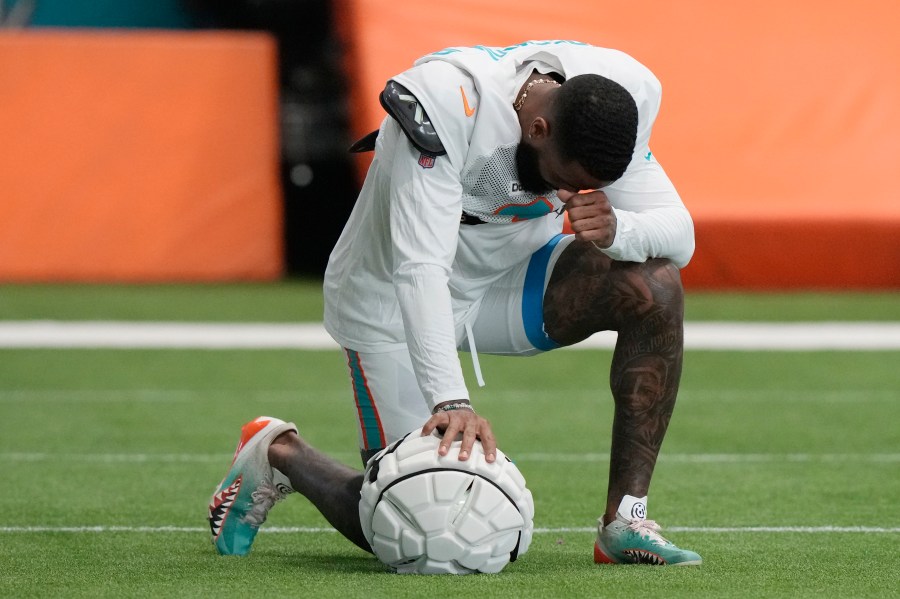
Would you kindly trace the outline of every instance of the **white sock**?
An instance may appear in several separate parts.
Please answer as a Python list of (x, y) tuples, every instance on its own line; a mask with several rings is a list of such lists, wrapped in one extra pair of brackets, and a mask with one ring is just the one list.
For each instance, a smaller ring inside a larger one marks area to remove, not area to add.
[(647, 510), (647, 496), (641, 498), (637, 498), (626, 494), (622, 499), (617, 510), (617, 518), (627, 522), (638, 520), (642, 520), (646, 518)]

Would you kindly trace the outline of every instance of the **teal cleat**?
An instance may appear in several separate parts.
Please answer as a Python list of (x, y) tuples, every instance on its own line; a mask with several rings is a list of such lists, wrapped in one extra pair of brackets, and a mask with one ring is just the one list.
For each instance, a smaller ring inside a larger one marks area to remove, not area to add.
[(683, 566), (699, 565), (703, 562), (701, 556), (692, 551), (681, 549), (659, 534), (660, 528), (656, 522), (642, 518), (646, 508), (646, 498), (635, 500), (627, 495), (622, 504), (629, 504), (627, 512), (633, 514), (631, 518), (625, 515), (620, 507), (613, 521), (604, 527), (601, 519), (598, 523), (598, 533), (594, 548), (594, 562), (600, 564), (641, 564)]
[(274, 439), (285, 432), (298, 430), (294, 424), (268, 417), (259, 417), (243, 426), (240, 440), (230, 469), (213, 494), (208, 507), (208, 519), (212, 535), (212, 541), (221, 555), (245, 555), (249, 552), (257, 532), (275, 503), (294, 491), (288, 479), (279, 471), (271, 467), (268, 461), (268, 449)]

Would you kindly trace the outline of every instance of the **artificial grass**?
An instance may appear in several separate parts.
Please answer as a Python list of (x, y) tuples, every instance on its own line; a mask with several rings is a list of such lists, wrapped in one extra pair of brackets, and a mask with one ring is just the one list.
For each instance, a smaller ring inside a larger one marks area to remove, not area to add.
[[(611, 597), (651, 595), (682, 597), (887, 597), (896, 595), (900, 518), (895, 508), (900, 482), (896, 352), (689, 352), (682, 391), (651, 489), (650, 515), (670, 530), (672, 539), (703, 554), (706, 562), (700, 568), (598, 567), (591, 562), (592, 525), (602, 508), (612, 407), (605, 380), (610, 354), (605, 351), (557, 352), (529, 359), (484, 358), (488, 387), (477, 391), (478, 409), (492, 421), (502, 448), (516, 460), (535, 496), (537, 535), (530, 551), (498, 576), (426, 577), (395, 576), (337, 535), (305, 500), (293, 496), (275, 508), (248, 558), (216, 557), (205, 530), (205, 502), (227, 467), (241, 422), (264, 413), (298, 421), (302, 435), (348, 464), (357, 466), (352, 405), (340, 351), (4, 350), (0, 352), (0, 450), (7, 492), (0, 495), (0, 596), (103, 596), (211, 597), (229, 593), (327, 597), (418, 597), (444, 594), (495, 597)], [(839, 532), (860, 525), (880, 532)], [(791, 527), (812, 527), (820, 532), (791, 532)]]

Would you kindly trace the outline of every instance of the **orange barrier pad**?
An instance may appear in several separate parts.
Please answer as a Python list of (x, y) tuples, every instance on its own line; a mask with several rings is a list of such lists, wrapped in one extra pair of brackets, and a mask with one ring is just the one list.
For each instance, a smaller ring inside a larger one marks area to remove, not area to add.
[(0, 281), (91, 281), (264, 280), (279, 277), (283, 271), (281, 194), (278, 171), (276, 52), (274, 41), (264, 34), (147, 32), (47, 31), (0, 34)]
[(362, 134), (376, 127), (383, 114), (376, 98), (388, 77), (409, 67), (416, 57), (445, 47), (477, 44), (505, 46), (531, 39), (573, 39), (626, 51), (650, 67), (663, 83), (663, 103), (650, 146), (675, 183), (695, 219), (698, 250), (683, 275), (688, 287), (768, 289), (811, 288), (900, 288), (900, 201), (894, 179), (900, 174), (900, 40), (896, 34), (900, 5), (894, 0), (796, 0), (736, 0), (732, 2), (649, 0), (636, 3), (583, 0), (558, 0), (550, 4), (526, 0), (452, 0), (414, 5), (380, 0), (341, 0), (339, 16), (352, 51), (351, 73), (356, 133)]

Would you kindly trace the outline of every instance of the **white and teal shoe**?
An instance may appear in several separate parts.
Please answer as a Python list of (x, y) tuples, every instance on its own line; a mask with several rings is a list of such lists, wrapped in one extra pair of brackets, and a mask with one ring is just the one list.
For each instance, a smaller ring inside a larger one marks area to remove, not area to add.
[(626, 495), (623, 499), (613, 521), (604, 526), (601, 518), (598, 523), (598, 533), (594, 548), (594, 562), (600, 564), (639, 564), (685, 566), (702, 564), (702, 557), (693, 551), (681, 549), (659, 534), (660, 528), (656, 522), (646, 519), (646, 498), (637, 498)]
[(213, 494), (208, 507), (208, 519), (212, 535), (212, 541), (221, 555), (245, 555), (249, 552), (257, 532), (275, 503), (294, 491), (288, 478), (268, 463), (268, 449), (274, 439), (287, 431), (297, 432), (296, 426), (277, 419), (263, 416), (245, 424), (230, 469)]

